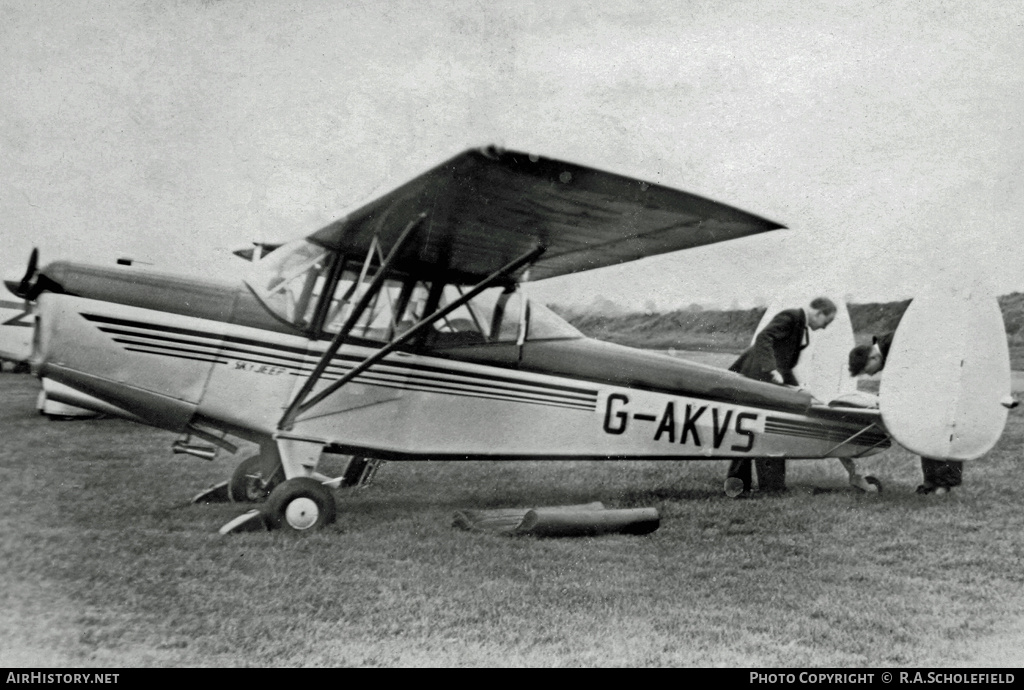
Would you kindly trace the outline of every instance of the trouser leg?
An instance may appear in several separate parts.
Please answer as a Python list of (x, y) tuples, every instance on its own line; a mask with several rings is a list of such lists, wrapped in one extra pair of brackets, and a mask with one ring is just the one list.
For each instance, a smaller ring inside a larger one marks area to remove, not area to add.
[(779, 458), (757, 458), (756, 463), (759, 490), (765, 492), (784, 491), (786, 487), (786, 463), (785, 459)]
[(745, 491), (750, 491), (752, 484), (752, 469), (750, 459), (737, 459), (731, 461), (726, 478), (739, 478), (743, 483)]
[(959, 461), (944, 461), (921, 457), (921, 462), (924, 484), (925, 488), (951, 488), (961, 485), (963, 463)]

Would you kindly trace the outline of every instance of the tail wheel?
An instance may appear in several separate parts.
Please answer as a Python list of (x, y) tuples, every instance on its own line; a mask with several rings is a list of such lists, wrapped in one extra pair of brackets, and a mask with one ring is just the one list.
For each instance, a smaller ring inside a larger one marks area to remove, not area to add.
[(336, 521), (336, 505), (330, 490), (314, 479), (306, 477), (299, 477), (282, 482), (271, 493), (264, 508), (264, 514), (269, 528), (300, 532), (315, 531)]
[(238, 465), (233, 473), (228, 485), (229, 498), (234, 502), (243, 503), (251, 503), (262, 502), (270, 495), (274, 488), (280, 484), (284, 478), (283, 468), (280, 463), (273, 459), (267, 460), (262, 455), (258, 454), (247, 458)]

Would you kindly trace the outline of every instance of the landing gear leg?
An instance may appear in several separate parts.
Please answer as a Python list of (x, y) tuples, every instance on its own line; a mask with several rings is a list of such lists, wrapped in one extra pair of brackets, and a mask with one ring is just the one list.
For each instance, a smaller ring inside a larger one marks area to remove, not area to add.
[(268, 453), (264, 452), (249, 457), (242, 461), (236, 468), (228, 485), (229, 496), (232, 501), (238, 503), (252, 503), (261, 502), (266, 499), (277, 485), (284, 481), (284, 472), (281, 462), (276, 453)]
[[(324, 485), (322, 475), (316, 472), (324, 445), (323, 441), (292, 435), (275, 435), (273, 448), (265, 444), (260, 455), (244, 461), (236, 472), (237, 489), (241, 497), (258, 499), (272, 484), (267, 501), (260, 509), (251, 511), (222, 526), (220, 534), (250, 529), (254, 524), (272, 529), (282, 529), (299, 532), (315, 531), (334, 521), (336, 517), (336, 506), (331, 489)], [(269, 476), (262, 473), (269, 470)]]
[(299, 532), (315, 531), (335, 521), (337, 510), (332, 488), (364, 487), (370, 484), (383, 460), (358, 456), (349, 456), (341, 476), (330, 479), (316, 470), (324, 449), (323, 441), (285, 434), (277, 434), (274, 439), (274, 445), (263, 444), (261, 453), (241, 462), (228, 485), (233, 500), (237, 502), (257, 502), (266, 498), (266, 503), (257, 510), (252, 510), (224, 525), (220, 530), (221, 534), (258, 528), (280, 529)]

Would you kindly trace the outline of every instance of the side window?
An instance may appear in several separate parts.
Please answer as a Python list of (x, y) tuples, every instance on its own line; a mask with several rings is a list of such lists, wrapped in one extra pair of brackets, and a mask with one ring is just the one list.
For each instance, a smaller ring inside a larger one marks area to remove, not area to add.
[[(408, 301), (405, 297), (404, 282), (387, 278), (379, 291), (373, 297), (351, 331), (351, 335), (372, 340), (385, 341), (389, 340), (402, 323), (397, 312), (401, 307), (400, 301)], [(327, 311), (323, 326), (324, 333), (332, 335), (338, 333), (369, 286), (374, 276), (368, 274), (359, 282), (359, 273), (346, 268), (342, 273)]]
[[(426, 348), (446, 348), (470, 345), (516, 342), (519, 336), (522, 307), (521, 293), (492, 287), (430, 324), (422, 336)], [(440, 310), (465, 296), (471, 288), (452, 284), (444, 285), (436, 305), (430, 308), (431, 286), (428, 282), (399, 277), (385, 280), (380, 290), (373, 296), (351, 330), (351, 336), (383, 342), (387, 342), (404, 333), (424, 318), (428, 307), (433, 311)], [(355, 306), (366, 293), (373, 278), (372, 271), (360, 278), (361, 265), (344, 266), (326, 309), (323, 325), (323, 337), (330, 337), (338, 333), (350, 317)], [(312, 292), (318, 295), (321, 288), (314, 284)]]
[[(507, 292), (501, 288), (492, 288), (482, 292), (467, 303), (460, 306), (434, 324), (434, 332), (428, 341), (429, 346), (440, 348), (506, 342), (515, 342), (518, 337), (521, 305), (519, 292)], [(469, 288), (448, 284), (444, 289), (440, 307), (454, 302), (468, 292)]]

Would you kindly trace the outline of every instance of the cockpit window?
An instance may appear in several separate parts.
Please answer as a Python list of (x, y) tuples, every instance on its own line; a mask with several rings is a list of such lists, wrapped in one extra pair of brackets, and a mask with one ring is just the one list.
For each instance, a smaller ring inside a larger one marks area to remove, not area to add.
[(322, 247), (302, 239), (284, 245), (254, 264), (253, 274), (245, 281), (270, 311), (283, 320), (300, 328), (305, 328), (309, 326), (325, 281), (331, 255)]
[[(436, 333), (432, 341), (437, 347), (518, 341), (523, 313), (523, 294), (519, 291), (510, 291), (500, 288), (493, 288), (484, 291), (434, 325)], [(577, 339), (585, 336), (544, 305), (530, 301), (526, 312), (528, 325), (526, 340)], [(470, 289), (449, 284), (445, 289), (442, 305), (449, 304)]]
[[(424, 342), (428, 348), (442, 348), (486, 343), (513, 342), (518, 338), (521, 309), (520, 294), (493, 287), (484, 291), (469, 301), (436, 320), (424, 331)], [(431, 293), (431, 284), (411, 278), (385, 280), (380, 292), (373, 297), (351, 331), (351, 335), (373, 340), (388, 341), (406, 332), (425, 317)], [(336, 287), (323, 327), (325, 334), (334, 334), (338, 332), (372, 279), (372, 275), (365, 275), (359, 282), (359, 273), (346, 267)], [(470, 288), (446, 284), (431, 311), (436, 313), (465, 295)]]
[[(279, 318), (303, 331), (321, 323), (322, 338), (330, 338), (339, 332), (369, 288), (378, 268), (365, 266), (363, 261), (348, 260), (334, 265), (335, 254), (316, 244), (303, 239), (284, 245), (254, 264), (254, 270), (246, 282), (267, 308)], [(514, 288), (492, 287), (485, 290), (431, 324), (414, 340), (429, 349), (441, 349), (461, 346), (518, 342), (525, 313), (528, 325), (526, 340), (581, 338), (581, 333), (543, 305), (531, 302), (527, 310), (523, 309), (524, 295)], [(349, 333), (354, 337), (386, 343), (407, 331), (431, 313), (436, 313), (468, 294), (471, 287), (448, 284), (438, 291), (431, 283), (409, 276), (396, 275), (385, 279), (378, 292), (372, 296)], [(329, 295), (324, 294), (327, 284), (333, 286)]]
[[(517, 292), (496, 287), (485, 290), (435, 323), (428, 344), (437, 347), (515, 342), (518, 338), (521, 315), (521, 295)], [(472, 289), (466, 286), (446, 285), (438, 308), (448, 306), (466, 294)]]

